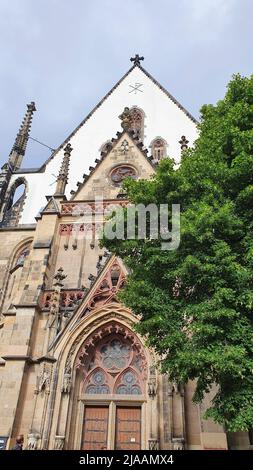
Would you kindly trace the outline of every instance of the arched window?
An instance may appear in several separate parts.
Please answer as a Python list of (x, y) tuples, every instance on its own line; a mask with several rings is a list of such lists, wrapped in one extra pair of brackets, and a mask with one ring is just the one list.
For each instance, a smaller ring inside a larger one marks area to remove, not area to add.
[(143, 141), (144, 133), (144, 113), (140, 108), (134, 107), (130, 109), (130, 110), (131, 123), (130, 130), (134, 131), (135, 135), (142, 141)]
[(81, 349), (86, 352), (79, 358), (78, 368), (84, 377), (82, 389), (84, 394), (121, 395), (141, 395), (145, 393), (144, 389), (145, 373), (145, 361), (143, 352), (139, 345), (137, 346), (134, 341), (133, 335), (129, 335), (125, 332), (121, 332), (119, 326), (109, 328), (113, 331), (102, 338), (99, 332), (95, 335), (96, 340), (90, 340), (87, 347)]
[(27, 184), (25, 178), (17, 178), (11, 187), (7, 194), (5, 207), (4, 208), (4, 213), (2, 221), (0, 225), (4, 227), (11, 226), (17, 226), (22, 212), (24, 201), (26, 196)]
[[(147, 399), (148, 388), (147, 383), (147, 360), (145, 351), (136, 334), (128, 327), (115, 321), (110, 321), (102, 324), (89, 335), (80, 347), (74, 364), (76, 386), (76, 398), (81, 400), (84, 404), (82, 443), (82, 449), (106, 449), (108, 445), (116, 449), (141, 450), (142, 428), (141, 422), (142, 416), (142, 406)], [(113, 275), (117, 279), (118, 275), (115, 269)]]
[(6, 284), (4, 288), (4, 296), (3, 311), (7, 311), (8, 309), (17, 297), (23, 290), (24, 284), (23, 269), (24, 263), (30, 252), (31, 241), (25, 243), (17, 250), (12, 259), (12, 260), (8, 275), (7, 274)]
[(30, 252), (30, 243), (24, 247), (17, 253), (12, 264), (11, 272), (12, 272), (18, 268), (21, 267), (23, 267), (25, 260), (26, 259)]
[(167, 144), (165, 140), (160, 137), (158, 137), (152, 141), (150, 147), (151, 147), (151, 151), (153, 158), (154, 161), (158, 162), (163, 158), (166, 156), (166, 150)]

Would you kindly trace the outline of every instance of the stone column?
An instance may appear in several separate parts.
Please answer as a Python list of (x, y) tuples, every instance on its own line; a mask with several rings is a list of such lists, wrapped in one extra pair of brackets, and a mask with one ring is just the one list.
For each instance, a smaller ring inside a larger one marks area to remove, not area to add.
[(158, 419), (158, 397), (157, 390), (158, 386), (157, 381), (157, 375), (155, 367), (151, 366), (149, 370), (148, 390), (149, 402), (149, 409), (150, 417), (149, 415), (150, 429), (150, 436), (148, 440), (149, 450), (159, 450), (159, 442)]

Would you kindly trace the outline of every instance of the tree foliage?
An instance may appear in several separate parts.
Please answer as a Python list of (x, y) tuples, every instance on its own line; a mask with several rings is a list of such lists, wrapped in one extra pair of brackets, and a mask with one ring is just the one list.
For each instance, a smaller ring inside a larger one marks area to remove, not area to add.
[(196, 380), (195, 402), (200, 402), (215, 384), (216, 394), (206, 415), (226, 427), (230, 431), (247, 430), (253, 427), (253, 238), (253, 77), (247, 78), (235, 75), (229, 84), (225, 97), (215, 105), (202, 106), (198, 138), (193, 148), (184, 152), (180, 167), (176, 168), (170, 157), (161, 161), (152, 180), (126, 181), (125, 186), (130, 201), (134, 203), (181, 204), (181, 240), (179, 248), (174, 251), (161, 251), (161, 240), (102, 240), (102, 244), (124, 259), (131, 271), (126, 286), (119, 296), (141, 318), (137, 328), (140, 333), (148, 336), (148, 342), (162, 358), (161, 365), (163, 371), (169, 374), (171, 380), (185, 383), (192, 378)]

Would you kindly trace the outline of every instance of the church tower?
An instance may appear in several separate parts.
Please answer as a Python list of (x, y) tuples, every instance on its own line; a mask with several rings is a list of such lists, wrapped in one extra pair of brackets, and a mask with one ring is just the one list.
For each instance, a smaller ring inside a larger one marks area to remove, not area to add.
[(0, 175), (0, 225), (10, 224), (15, 225), (18, 220), (18, 214), (22, 206), (23, 201), (21, 198), (15, 206), (13, 203), (15, 192), (20, 185), (22, 185), (22, 179), (16, 181), (14, 185), (10, 188), (8, 188), (12, 174), (20, 168), (26, 149), (29, 137), (33, 114), (36, 110), (34, 101), (27, 105), (27, 110), (10, 153), (8, 160), (2, 167)]
[[(149, 179), (154, 175), (161, 159), (171, 157), (179, 164), (182, 151), (193, 144), (197, 136), (197, 122), (189, 112), (142, 67), (143, 57), (137, 55), (131, 59), (131, 67), (113, 88), (66, 138), (40, 168), (28, 169), (21, 166), (28, 139), (32, 117), (35, 110), (34, 102), (30, 104), (7, 163), (3, 168), (0, 181), (2, 215), (0, 231), (0, 435), (6, 449), (11, 448), (14, 438), (21, 433), (25, 435), (25, 449), (85, 449), (89, 450), (112, 449), (134, 450), (145, 449), (227, 449), (228, 443), (224, 428), (202, 418), (210, 397), (198, 407), (191, 402), (195, 383), (181, 384), (171, 383), (166, 375), (162, 375), (159, 368), (159, 359), (135, 330), (138, 319), (116, 296), (127, 280), (128, 269), (120, 259), (99, 246), (99, 233), (109, 213), (116, 207), (125, 207), (129, 204), (121, 185), (125, 177)], [(247, 434), (233, 437), (232, 448), (251, 448)], [(23, 183), (24, 195), (14, 203), (14, 190)]]

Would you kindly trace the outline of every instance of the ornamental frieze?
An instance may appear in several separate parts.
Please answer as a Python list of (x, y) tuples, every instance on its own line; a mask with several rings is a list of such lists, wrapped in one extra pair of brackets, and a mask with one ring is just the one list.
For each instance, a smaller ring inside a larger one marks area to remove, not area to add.
[(118, 200), (112, 200), (84, 202), (68, 202), (62, 203), (61, 208), (61, 214), (64, 215), (80, 216), (93, 214), (95, 213), (99, 214), (103, 213), (107, 214), (112, 210), (113, 206), (119, 206), (126, 207), (128, 204), (128, 200), (124, 199)]

